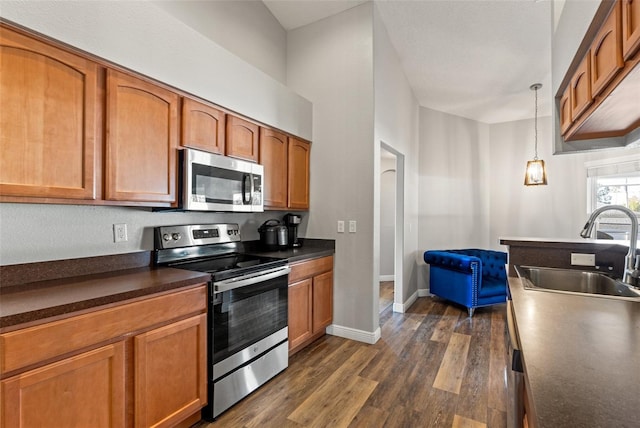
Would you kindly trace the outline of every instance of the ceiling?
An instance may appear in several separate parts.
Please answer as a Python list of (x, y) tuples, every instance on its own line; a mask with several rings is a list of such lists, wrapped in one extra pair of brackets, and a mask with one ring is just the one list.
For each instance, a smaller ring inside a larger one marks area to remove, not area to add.
[[(535, 94), (528, 88), (534, 83), (542, 83), (543, 87), (538, 93), (539, 116), (551, 115), (551, 0), (374, 0), (375, 4), (418, 102), (422, 106), (487, 123), (497, 123), (532, 118), (535, 110)], [(306, 25), (356, 6), (367, 1), (325, 0), (262, 0), (286, 31)]]

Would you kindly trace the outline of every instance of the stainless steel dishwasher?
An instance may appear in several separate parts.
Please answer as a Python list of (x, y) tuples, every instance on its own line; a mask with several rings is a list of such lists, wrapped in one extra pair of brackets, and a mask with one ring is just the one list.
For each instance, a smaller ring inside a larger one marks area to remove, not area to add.
[(524, 377), (520, 343), (519, 342), (513, 311), (512, 300), (509, 298), (506, 305), (508, 345), (510, 366), (507, 376), (507, 390), (508, 394), (507, 413), (507, 428), (518, 428), (523, 427), (524, 407)]

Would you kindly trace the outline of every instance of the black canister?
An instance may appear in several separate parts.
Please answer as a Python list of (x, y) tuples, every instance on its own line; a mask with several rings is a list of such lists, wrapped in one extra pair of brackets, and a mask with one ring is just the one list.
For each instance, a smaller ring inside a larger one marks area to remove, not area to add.
[(264, 222), (258, 229), (261, 244), (265, 249), (272, 250), (282, 249), (288, 247), (288, 235), (287, 227), (281, 224), (279, 220), (275, 219), (271, 219)]

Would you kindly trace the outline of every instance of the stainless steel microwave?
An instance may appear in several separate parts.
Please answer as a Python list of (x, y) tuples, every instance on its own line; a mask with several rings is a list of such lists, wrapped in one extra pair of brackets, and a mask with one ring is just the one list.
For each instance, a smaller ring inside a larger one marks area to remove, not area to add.
[(180, 151), (182, 178), (180, 189), (180, 196), (183, 210), (204, 211), (235, 212), (264, 212), (262, 191), (264, 167), (260, 165), (232, 158), (192, 149), (185, 149)]

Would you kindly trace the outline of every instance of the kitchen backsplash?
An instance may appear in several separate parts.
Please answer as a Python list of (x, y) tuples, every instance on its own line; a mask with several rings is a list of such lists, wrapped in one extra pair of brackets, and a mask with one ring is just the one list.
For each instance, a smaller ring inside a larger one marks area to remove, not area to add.
[[(288, 211), (269, 211), (258, 213), (155, 212), (148, 208), (60, 205), (24, 204), (2, 203), (0, 207), (0, 265), (4, 265), (128, 253), (139, 251), (148, 251), (153, 249), (153, 228), (157, 226), (200, 223), (220, 223), (227, 222), (240, 224), (242, 241), (259, 240), (258, 227), (265, 221), (272, 218), (281, 219)], [(114, 243), (113, 224), (127, 224), (127, 241)], [(304, 212), (299, 230), (299, 236), (306, 236), (308, 213)]]

